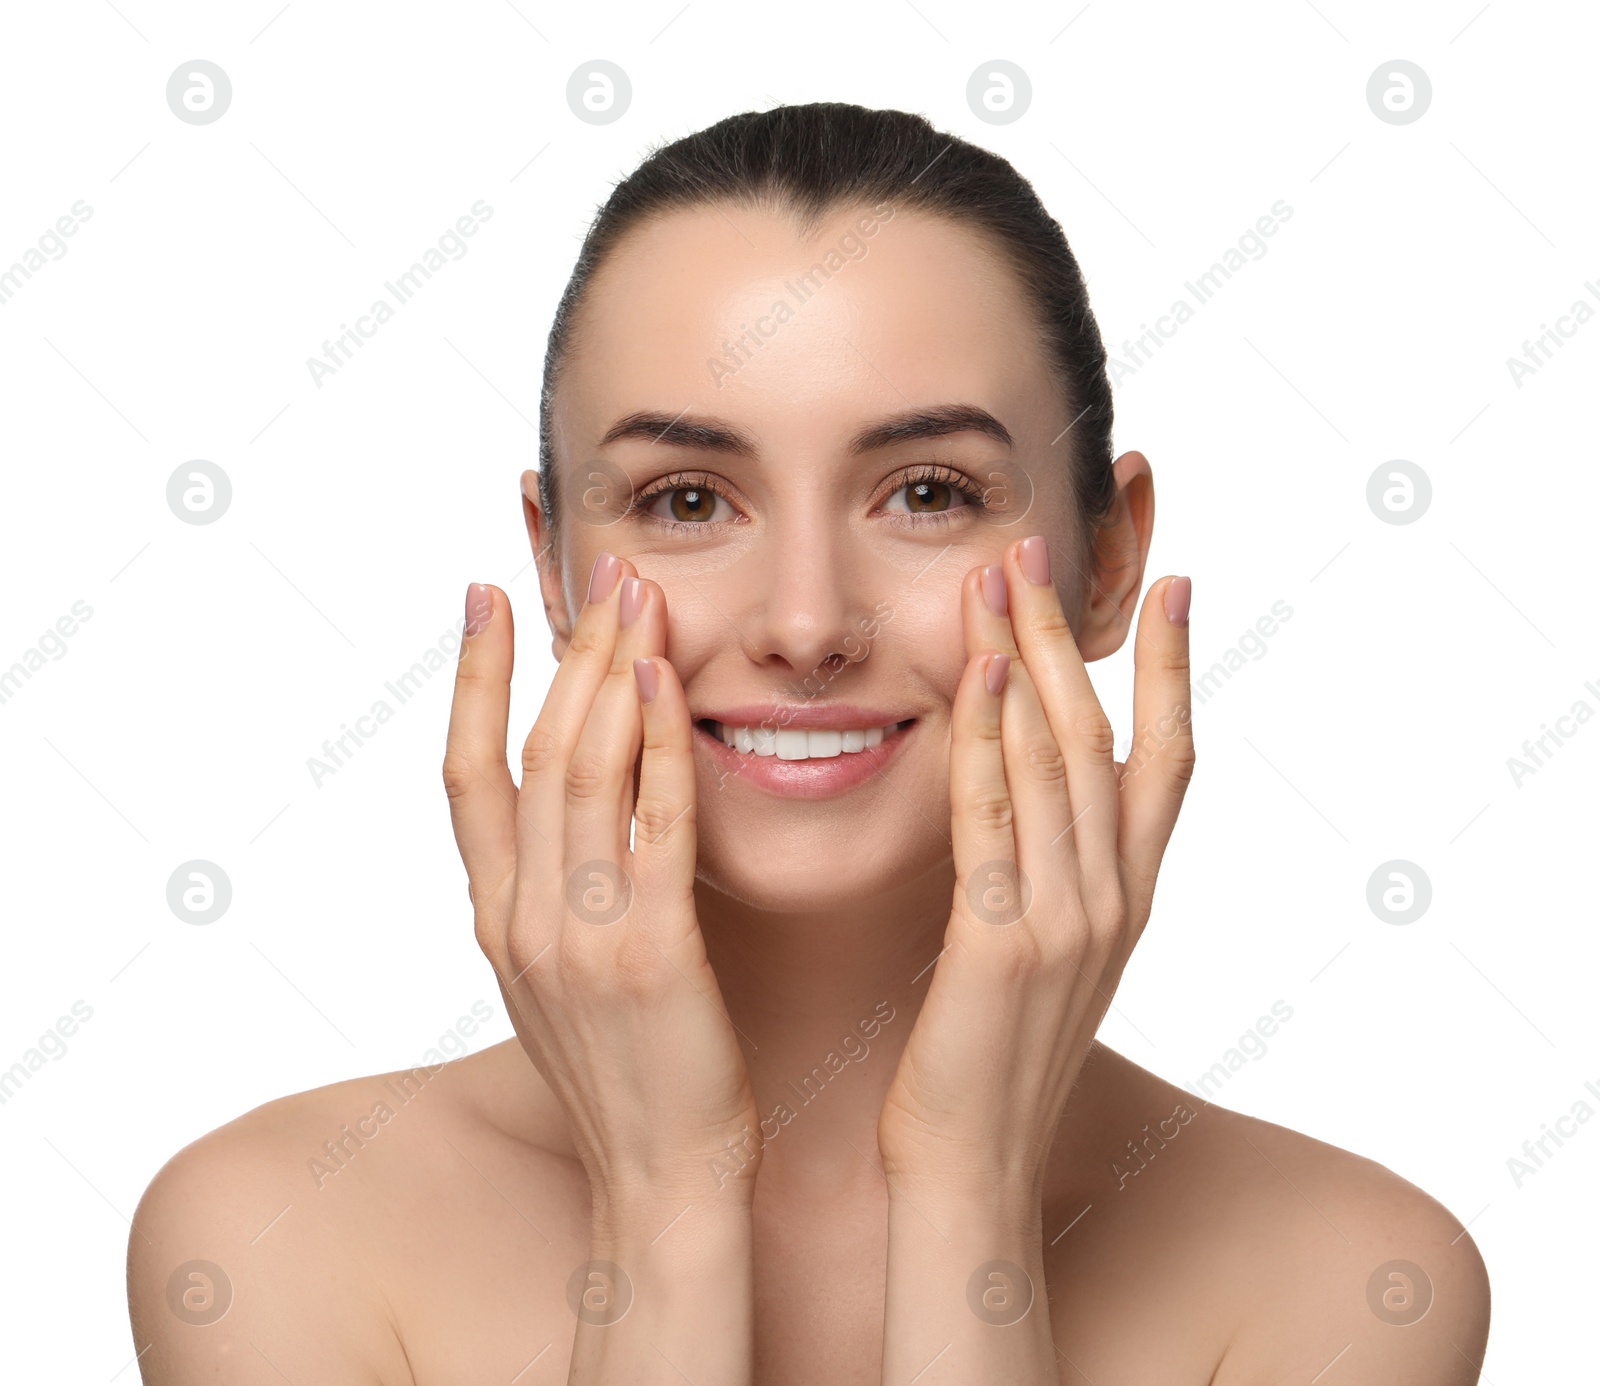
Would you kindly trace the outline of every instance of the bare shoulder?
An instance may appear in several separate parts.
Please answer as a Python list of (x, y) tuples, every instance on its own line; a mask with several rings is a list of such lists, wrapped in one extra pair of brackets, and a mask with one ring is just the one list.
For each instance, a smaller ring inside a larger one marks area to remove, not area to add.
[(1218, 1238), (1223, 1279), (1238, 1290), (1239, 1317), (1213, 1380), (1214, 1386), (1256, 1386), (1292, 1378), (1315, 1379), (1329, 1386), (1370, 1386), (1402, 1380), (1414, 1386), (1470, 1386), (1478, 1381), (1491, 1317), (1489, 1279), (1481, 1255), (1461, 1221), (1434, 1197), (1379, 1162), (1270, 1122), (1196, 1101), (1196, 1120), (1209, 1128), (1194, 1153), (1207, 1184), (1218, 1191), (1216, 1210), (1226, 1210), (1227, 1232)]
[(243, 1114), (178, 1151), (152, 1179), (134, 1216), (128, 1251), (130, 1317), (145, 1383), (321, 1381), (332, 1386), (408, 1386), (420, 1379), (413, 1358), (429, 1354), (410, 1340), (426, 1317), (413, 1312), (432, 1292), (419, 1278), (463, 1248), (492, 1264), (497, 1250), (490, 1228), (504, 1223), (505, 1197), (531, 1204), (547, 1192), (555, 1162), (486, 1116), (480, 1090), (496, 1081), (494, 1049), (451, 1064), (353, 1079), (274, 1100)]
[(151, 1180), (134, 1215), (127, 1254), (130, 1315), (144, 1381), (175, 1385), (223, 1379), (242, 1382), (303, 1378), (309, 1362), (317, 1363), (316, 1377), (338, 1384), (406, 1382), (395, 1334), (367, 1276), (348, 1273), (349, 1248), (360, 1214), (342, 1190), (322, 1192), (307, 1177), (307, 1158), (327, 1155), (323, 1147), (353, 1118), (360, 1079), (271, 1100), (201, 1137), (174, 1154)]
[(1084, 1342), (1109, 1315), (1141, 1343), (1151, 1379), (1206, 1381), (1212, 1386), (1260, 1386), (1290, 1380), (1317, 1381), (1320, 1386), (1370, 1386), (1404, 1380), (1410, 1386), (1469, 1386), (1477, 1381), (1489, 1327), (1490, 1291), (1483, 1258), (1459, 1219), (1430, 1194), (1373, 1159), (1204, 1100), (1106, 1049), (1086, 1069), (1083, 1134), (1068, 1150), (1073, 1177), (1062, 1184), (1047, 1229), (1063, 1227), (1057, 1252), (1066, 1309), (1083, 1299), (1084, 1311), (1064, 1314), (1064, 1326)]

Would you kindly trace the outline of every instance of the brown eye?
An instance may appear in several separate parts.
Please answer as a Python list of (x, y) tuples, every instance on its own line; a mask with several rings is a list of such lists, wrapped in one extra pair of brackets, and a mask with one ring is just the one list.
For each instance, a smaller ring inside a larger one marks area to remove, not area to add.
[(703, 519), (709, 519), (715, 508), (715, 497), (703, 490), (691, 488), (681, 488), (670, 493), (669, 507), (674, 518), (680, 521), (691, 522)]
[[(649, 498), (646, 508), (650, 514), (665, 522), (691, 526), (698, 526), (731, 516), (733, 508), (712, 489), (699, 485), (681, 485), (660, 492)], [(717, 512), (719, 502), (728, 512), (720, 517)]]
[(955, 493), (949, 485), (935, 481), (922, 481), (910, 484), (907, 488), (907, 508), (912, 513), (938, 512), (950, 508)]
[(900, 485), (891, 496), (887, 508), (890, 512), (930, 516), (952, 515), (957, 511), (978, 503), (973, 495), (966, 490), (965, 485), (932, 477), (916, 477)]

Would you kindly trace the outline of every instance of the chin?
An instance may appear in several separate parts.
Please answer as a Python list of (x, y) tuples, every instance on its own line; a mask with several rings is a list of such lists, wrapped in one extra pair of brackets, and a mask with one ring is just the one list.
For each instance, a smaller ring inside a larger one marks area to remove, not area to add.
[(866, 823), (840, 815), (823, 815), (786, 805), (764, 824), (755, 811), (728, 817), (719, 816), (720, 805), (700, 810), (697, 883), (748, 910), (781, 915), (816, 912), (857, 913), (863, 926), (870, 926), (872, 901), (941, 867), (951, 871), (949, 844), (934, 833), (909, 800), (895, 794), (892, 810), (880, 801)]

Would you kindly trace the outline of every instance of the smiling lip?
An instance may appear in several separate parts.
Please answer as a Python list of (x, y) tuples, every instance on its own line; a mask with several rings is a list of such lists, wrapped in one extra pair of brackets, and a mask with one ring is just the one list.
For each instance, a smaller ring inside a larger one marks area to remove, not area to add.
[[(701, 713), (693, 723), (694, 744), (705, 752), (719, 768), (719, 790), (739, 781), (777, 796), (805, 800), (819, 800), (841, 795), (872, 779), (894, 758), (917, 724), (914, 719), (900, 719), (848, 705), (835, 705), (825, 708), (791, 709), (791, 721), (777, 721), (779, 711), (769, 706), (764, 709), (750, 707), (727, 709), (715, 716)], [(876, 746), (832, 757), (790, 761), (738, 751), (708, 731), (701, 717), (735, 726), (770, 727), (780, 730), (844, 730), (900, 724)]]

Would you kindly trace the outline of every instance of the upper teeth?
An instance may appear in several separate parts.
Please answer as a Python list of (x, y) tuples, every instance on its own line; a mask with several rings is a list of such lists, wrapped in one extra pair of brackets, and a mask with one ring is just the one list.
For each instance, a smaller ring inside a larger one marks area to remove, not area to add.
[(778, 757), (784, 760), (798, 760), (835, 757), (843, 753), (855, 753), (880, 744), (886, 734), (895, 730), (899, 723), (859, 730), (803, 730), (740, 726), (734, 728), (711, 719), (709, 723), (713, 734), (718, 736), (730, 747), (741, 753)]

